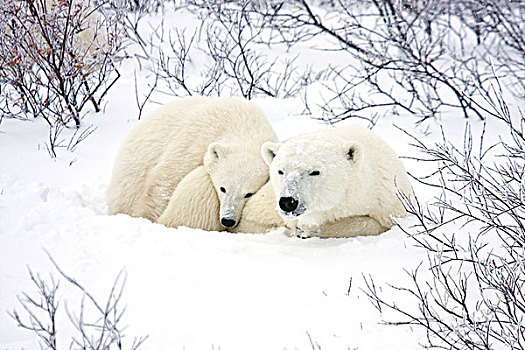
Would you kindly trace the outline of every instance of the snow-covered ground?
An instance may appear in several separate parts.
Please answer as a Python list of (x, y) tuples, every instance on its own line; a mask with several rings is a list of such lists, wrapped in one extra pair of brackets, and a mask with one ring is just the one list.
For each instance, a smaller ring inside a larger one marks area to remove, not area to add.
[[(412, 266), (422, 259), (421, 252), (409, 245), (404, 235), (397, 227), (379, 237), (363, 237), (348, 239), (302, 239), (286, 237), (280, 229), (265, 235), (237, 235), (182, 228), (174, 229), (123, 215), (109, 216), (105, 214), (105, 190), (108, 183), (114, 157), (120, 141), (135, 122), (136, 111), (127, 109), (131, 104), (120, 103), (133, 89), (132, 81), (122, 81), (112, 98), (116, 101), (109, 106), (105, 114), (92, 117), (99, 129), (81, 144), (75, 153), (62, 152), (58, 159), (51, 159), (43, 146), (46, 125), (37, 121), (30, 123), (4, 120), (0, 136), (1, 162), (0, 189), (0, 252), (2, 269), (0, 275), (0, 344), (7, 349), (36, 348), (34, 334), (18, 328), (5, 311), (18, 308), (16, 295), (34, 290), (27, 272), (26, 266), (46, 277), (50, 273), (58, 277), (44, 250), (48, 251), (62, 268), (85, 286), (102, 301), (106, 299), (118, 271), (125, 269), (128, 278), (123, 300), (128, 306), (124, 321), (128, 337), (150, 335), (143, 348), (198, 349), (216, 347), (223, 349), (309, 349), (311, 339), (326, 349), (406, 349), (416, 345), (419, 335), (403, 329), (379, 326), (380, 315), (360, 290), (363, 285), (361, 274), (370, 274), (379, 280), (398, 280), (404, 278), (403, 268)], [(262, 99), (257, 101), (272, 121), (277, 132), (283, 138), (321, 127), (318, 123), (303, 117), (293, 116), (294, 100), (273, 101)], [(81, 296), (62, 283), (65, 288), (59, 293), (70, 310), (79, 309)], [(407, 142), (397, 130), (392, 144), (402, 153)], [(60, 325), (69, 321), (63, 308), (58, 315)]]
[[(425, 335), (420, 330), (381, 325), (382, 316), (360, 289), (365, 287), (362, 275), (371, 275), (377, 283), (400, 282), (407, 278), (405, 269), (412, 270), (426, 257), (398, 227), (376, 237), (361, 237), (345, 239), (301, 239), (285, 236), (281, 229), (262, 235), (217, 233), (185, 228), (174, 229), (124, 215), (110, 216), (106, 214), (105, 192), (119, 143), (136, 122), (138, 111), (134, 99), (133, 65), (128, 61), (121, 69), (122, 77), (110, 93), (105, 113), (89, 116), (84, 120), (97, 126), (97, 131), (80, 144), (76, 152), (60, 151), (57, 159), (50, 159), (45, 147), (47, 127), (42, 121), (24, 122), (3, 119), (0, 132), (0, 349), (38, 349), (37, 340), (33, 333), (19, 328), (6, 311), (21, 310), (16, 295), (35, 290), (27, 272), (27, 266), (46, 279), (60, 277), (46, 255), (46, 250), (67, 274), (76, 279), (104, 304), (116, 276), (123, 268), (128, 276), (122, 302), (128, 306), (120, 325), (127, 325), (125, 343), (129, 345), (135, 336), (149, 336), (142, 349), (347, 349), (414, 349)], [(324, 127), (320, 123), (299, 115), (302, 104), (296, 100), (256, 99), (270, 120), (281, 139)], [(429, 142), (437, 141), (441, 135), (436, 122), (416, 130), (412, 119), (394, 116), (379, 121), (374, 131), (386, 140), (402, 156), (411, 155), (410, 139), (393, 125), (399, 125)], [(62, 279), (58, 294), (60, 301), (57, 323), (60, 348), (69, 347), (71, 327), (66, 310), (78, 315), (83, 295)], [(449, 137), (461, 140), (465, 120), (451, 114), (444, 124)], [(422, 201), (430, 200), (434, 194), (414, 183), (416, 192)], [(421, 166), (407, 159), (405, 163), (409, 172), (418, 173)], [(472, 120), (474, 128), (480, 129), (481, 123)], [(148, 104), (147, 111), (157, 108), (154, 104)]]

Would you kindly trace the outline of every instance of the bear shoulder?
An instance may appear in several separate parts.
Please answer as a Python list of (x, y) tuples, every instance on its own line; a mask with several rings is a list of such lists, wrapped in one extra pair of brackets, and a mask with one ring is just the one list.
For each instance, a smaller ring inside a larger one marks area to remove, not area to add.
[(173, 192), (166, 208), (157, 221), (159, 223), (169, 227), (176, 227), (183, 226), (202, 229), (210, 231), (221, 231), (222, 227), (219, 220), (219, 201), (214, 187), (208, 175), (203, 167), (199, 166), (192, 171), (180, 181)]

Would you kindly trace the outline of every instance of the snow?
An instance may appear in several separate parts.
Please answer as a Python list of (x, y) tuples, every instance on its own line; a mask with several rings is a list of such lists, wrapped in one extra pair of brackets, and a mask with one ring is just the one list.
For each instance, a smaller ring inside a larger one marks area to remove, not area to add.
[[(106, 214), (105, 195), (114, 159), (120, 142), (137, 121), (138, 111), (134, 101), (134, 62), (126, 61), (121, 68), (122, 77), (109, 93), (107, 106), (102, 114), (86, 116), (85, 120), (98, 128), (72, 153), (60, 150), (57, 159), (51, 159), (45, 148), (47, 126), (40, 121), (24, 122), (3, 119), (0, 131), (0, 349), (38, 349), (37, 340), (31, 332), (19, 328), (6, 311), (21, 310), (16, 295), (34, 290), (27, 271), (27, 266), (47, 279), (51, 274), (59, 280), (59, 275), (47, 257), (47, 251), (68, 275), (73, 276), (103, 304), (116, 277), (123, 268), (127, 277), (123, 300), (127, 308), (121, 324), (127, 325), (125, 343), (129, 346), (135, 336), (149, 336), (142, 349), (310, 349), (319, 347), (323, 349), (414, 349), (426, 335), (419, 330), (381, 325), (382, 315), (369, 301), (361, 288), (365, 287), (363, 276), (371, 275), (377, 283), (392, 282), (400, 283), (408, 278), (405, 270), (415, 269), (425, 256), (397, 226), (380, 236), (343, 239), (328, 239), (287, 237), (281, 229), (263, 235), (218, 233), (186, 228), (173, 229), (141, 219), (122, 215), (110, 216)], [(303, 107), (298, 99), (254, 99), (265, 112), (281, 140), (324, 127), (321, 123), (300, 115)], [(374, 130), (402, 156), (411, 156), (410, 138), (393, 126), (397, 125), (431, 143), (439, 141), (440, 133), (437, 123), (429, 122), (430, 133), (423, 128), (414, 129), (413, 120), (395, 116), (381, 119)], [(78, 314), (83, 296), (62, 278), (59, 290), (58, 341), (64, 349), (72, 331), (65, 308)], [(453, 114), (441, 123), (455, 140), (461, 140), (464, 120)], [(414, 183), (415, 189), (423, 203), (435, 194)], [(406, 169), (415, 174), (423, 170), (414, 161), (405, 159)], [(146, 105), (145, 115), (158, 106), (151, 103)], [(478, 131), (483, 126), (480, 121), (470, 121)], [(170, 99), (166, 96), (156, 102), (164, 103)], [(403, 220), (410, 225), (411, 217)]]
[[(215, 347), (223, 349), (311, 349), (310, 338), (324, 348), (405, 349), (417, 344), (420, 334), (397, 328), (378, 325), (381, 316), (359, 289), (364, 287), (361, 274), (372, 275), (379, 280), (399, 280), (406, 277), (402, 267), (412, 266), (422, 259), (421, 252), (407, 244), (408, 240), (398, 227), (377, 237), (361, 237), (350, 239), (302, 239), (286, 236), (281, 229), (263, 235), (218, 233), (185, 228), (174, 229), (124, 215), (108, 216), (105, 212), (105, 192), (118, 144), (135, 122), (126, 109), (131, 104), (112, 103), (104, 113), (89, 118), (99, 129), (85, 140), (74, 153), (62, 151), (57, 159), (51, 159), (43, 146), (46, 127), (45, 123), (4, 120), (0, 137), (0, 241), (0, 310), (0, 343), (4, 349), (37, 348), (34, 335), (18, 327), (5, 311), (21, 308), (15, 296), (35, 290), (27, 272), (27, 267), (44, 276), (59, 276), (46, 255), (46, 250), (65, 272), (79, 281), (97, 298), (104, 302), (119, 271), (124, 268), (128, 277), (123, 299), (127, 307), (124, 320), (128, 342), (135, 336), (150, 335), (143, 349), (173, 348), (197, 349)], [(305, 117), (282, 117), (279, 106), (298, 106), (295, 100), (270, 101), (256, 100), (268, 115), (281, 139), (323, 126)], [(59, 294), (70, 310), (78, 310), (82, 295), (62, 281)], [(112, 101), (123, 100), (132, 82), (123, 80), (113, 91)], [(58, 324), (67, 329), (69, 321), (64, 309), (59, 309)], [(59, 333), (59, 342), (68, 343), (64, 333)], [(397, 147), (401, 149), (406, 142), (398, 142)], [(352, 286), (348, 295), (350, 279)]]

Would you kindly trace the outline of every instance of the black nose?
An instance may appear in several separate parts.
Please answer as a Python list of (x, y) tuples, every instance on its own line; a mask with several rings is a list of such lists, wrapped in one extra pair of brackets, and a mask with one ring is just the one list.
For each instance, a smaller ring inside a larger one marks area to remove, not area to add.
[(298, 201), (292, 197), (281, 197), (279, 201), (279, 206), (283, 211), (287, 212), (291, 212), (295, 210), (298, 206)]
[(221, 220), (221, 224), (225, 227), (226, 227), (230, 228), (235, 226), (236, 222), (236, 221), (230, 219), (222, 218)]

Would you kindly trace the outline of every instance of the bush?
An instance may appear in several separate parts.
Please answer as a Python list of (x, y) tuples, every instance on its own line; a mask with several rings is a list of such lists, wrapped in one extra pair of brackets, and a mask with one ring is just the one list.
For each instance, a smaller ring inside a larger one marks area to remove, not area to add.
[(113, 58), (120, 48), (120, 40), (118, 28), (118, 12), (104, 11), (105, 1), (95, 5), (88, 0), (46, 0), (28, 1), (2, 0), (0, 7), (0, 111), (2, 117), (22, 119), (42, 118), (50, 125), (50, 153), (55, 156), (55, 147), (59, 146), (58, 137), (63, 127), (80, 127), (83, 114), (89, 104), (96, 112), (100, 111), (102, 100), (118, 78), (119, 74), (114, 65)]
[[(38, 338), (41, 348), (55, 350), (67, 347), (59, 346), (58, 335), (62, 333), (63, 324), (60, 319), (62, 313), (59, 308), (60, 300), (58, 293), (60, 280), (65, 281), (70, 285), (81, 292), (83, 296), (79, 309), (75, 311), (66, 308), (65, 312), (76, 332), (69, 341), (67, 348), (84, 350), (107, 349), (125, 349), (138, 350), (147, 337), (135, 338), (129, 347), (125, 346), (122, 322), (124, 310), (121, 306), (121, 301), (127, 276), (122, 272), (118, 275), (111, 289), (108, 299), (104, 304), (100, 304), (87, 289), (82, 286), (79, 282), (65, 273), (49, 255), (52, 263), (59, 274), (59, 280), (51, 275), (49, 282), (29, 269), (29, 275), (37, 290), (33, 292), (23, 292), (17, 297), (25, 313), (21, 314), (15, 310), (9, 313), (19, 326), (32, 332)], [(97, 316), (92, 316), (91, 310)]]
[[(162, 40), (150, 41), (149, 46), (163, 51), (154, 62), (153, 71), (161, 75), (175, 94), (194, 94), (217, 95), (225, 90), (250, 98), (255, 95), (282, 97), (300, 96), (304, 98), (305, 111), (315, 114), (322, 112), (324, 121), (333, 123), (352, 117), (364, 118), (372, 121), (384, 114), (409, 114), (421, 122), (452, 109), (459, 110), (464, 117), (486, 118), (488, 113), (486, 102), (487, 92), (493, 80), (490, 72), (493, 67), (501, 78), (522, 98), (525, 44), (524, 5), (500, 0), (472, 1), (423, 1), (417, 0), (395, 1), (385, 0), (357, 1), (352, 0), (320, 1), (293, 0), (223, 1), (189, 0), (189, 8), (199, 12), (204, 24), (191, 35), (177, 30), (169, 32), (169, 45), (164, 46)], [(209, 79), (188, 81), (188, 65), (203, 52), (211, 64), (199, 65), (198, 76)], [(306, 57), (304, 47), (317, 47), (315, 52), (318, 70), (297, 61)], [(314, 88), (316, 95), (313, 100), (307, 89), (315, 84), (323, 86)], [(268, 48), (282, 54), (273, 58)], [(333, 63), (334, 52), (338, 60)]]
[(514, 119), (502, 96), (501, 88), (497, 88), (488, 102), (492, 109), (491, 123), (493, 118), (506, 127), (506, 133), (493, 143), (485, 144), (485, 129), (479, 137), (474, 138), (469, 128), (466, 132), (463, 147), (458, 148), (444, 136), (440, 144), (428, 145), (416, 139), (414, 143), (423, 155), (417, 160), (434, 165), (434, 172), (419, 179), (423, 184), (443, 190), (441, 196), (428, 206), (423, 206), (418, 203), (407, 203), (408, 211), (415, 216), (418, 224), (401, 226), (415, 243), (428, 252), (428, 262), (409, 273), (412, 280), (411, 285), (392, 285), (391, 295), (377, 289), (371, 279), (367, 279), (367, 295), (382, 312), (390, 311), (386, 324), (395, 325), (414, 325), (426, 330), (427, 336), (425, 347), (433, 349), (525, 349), (525, 118), (522, 113)]

